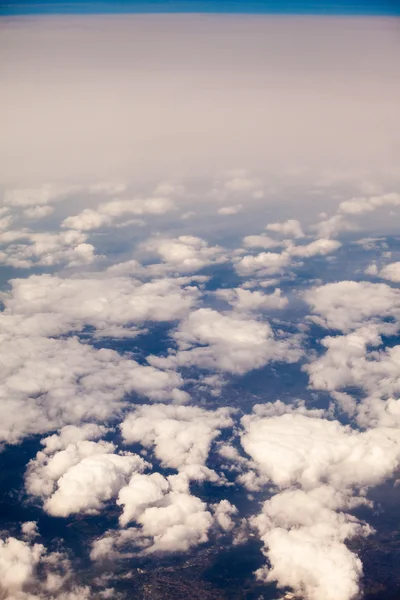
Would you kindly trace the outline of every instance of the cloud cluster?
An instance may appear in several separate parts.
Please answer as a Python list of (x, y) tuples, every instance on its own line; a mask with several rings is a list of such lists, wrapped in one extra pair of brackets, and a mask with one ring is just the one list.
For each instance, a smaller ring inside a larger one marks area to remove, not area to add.
[(160, 473), (154, 472), (149, 475), (143, 474), (134, 474), (128, 485), (120, 490), (117, 502), (123, 508), (119, 520), (122, 528), (116, 531), (110, 531), (93, 542), (91, 554), (92, 561), (132, 556), (132, 551), (146, 555), (156, 553), (185, 552), (191, 548), (208, 541), (210, 530), (215, 527), (225, 533), (233, 530), (234, 524), (231, 517), (238, 511), (231, 503), (223, 500), (207, 509), (206, 503), (190, 493), (188, 478), (184, 473), (164, 477)]
[(338, 422), (294, 412), (266, 417), (257, 411), (242, 418), (244, 429), (241, 440), (244, 449), (258, 467), (261, 474), (280, 491), (264, 503), (262, 513), (251, 520), (265, 544), (264, 552), (271, 566), (262, 568), (257, 575), (267, 581), (277, 580), (280, 586), (288, 586), (311, 600), (330, 599), (350, 600), (357, 592), (362, 568), (359, 559), (348, 550), (344, 541), (356, 535), (368, 535), (372, 530), (347, 512), (355, 505), (366, 502), (364, 496), (365, 489), (381, 482), (392, 475), (400, 464), (400, 438), (398, 429), (381, 427), (362, 433)]
[(209, 308), (202, 308), (189, 314), (187, 319), (183, 320), (173, 336), (179, 346), (177, 352), (171, 350), (167, 357), (149, 356), (148, 360), (151, 364), (160, 368), (168, 368), (196, 366), (200, 368), (243, 374), (255, 368), (260, 368), (271, 361), (296, 362), (302, 355), (300, 340), (296, 335), (279, 336), (274, 333), (269, 323), (249, 318), (238, 313), (224, 314)]
[(158, 322), (178, 320), (185, 316), (191, 307), (195, 305), (200, 293), (199, 288), (191, 284), (191, 280), (183, 278), (172, 279), (164, 278), (144, 283), (126, 276), (119, 276), (111, 270), (104, 278), (101, 274), (71, 278), (63, 278), (53, 275), (33, 275), (25, 279), (10, 280), (11, 290), (1, 296), (6, 309), (0, 316), (0, 331), (20, 331), (27, 335), (59, 335), (73, 331), (80, 331), (88, 326), (94, 327), (97, 337), (131, 337), (137, 334), (139, 326), (148, 321)]
[(64, 264), (69, 267), (75, 267), (90, 264), (95, 260), (95, 247), (87, 242), (87, 236), (83, 233), (71, 230), (57, 233), (43, 232), (32, 232), (27, 229), (22, 230), (10, 230), (0, 234), (0, 263), (17, 268), (29, 268), (33, 266), (50, 266)]
[(219, 246), (209, 246), (206, 241), (194, 236), (187, 235), (183, 235), (176, 238), (154, 238), (149, 240), (142, 245), (143, 250), (154, 253), (162, 259), (162, 265), (165, 271), (171, 271), (179, 273), (195, 272), (209, 265), (226, 262), (227, 258), (225, 254), (224, 249)]
[(175, 469), (180, 472), (186, 474), (188, 478), (197, 480), (210, 479), (217, 482), (219, 478), (216, 473), (210, 469), (206, 465), (212, 442), (220, 435), (222, 428), (233, 427), (232, 410), (228, 408), (221, 408), (214, 411), (209, 411), (193, 406), (178, 406), (157, 404), (159, 405), (145, 405), (139, 406), (125, 418), (121, 425), (121, 433), (126, 443), (139, 443), (148, 448), (154, 448), (154, 455), (160, 461), (162, 466)]
[(323, 327), (346, 332), (353, 330), (362, 325), (367, 321), (376, 323), (391, 318), (397, 320), (400, 316), (400, 290), (387, 285), (368, 282), (345, 281), (333, 282), (311, 289), (304, 293), (304, 298), (311, 308), (314, 315), (312, 320)]
[[(43, 544), (27, 541), (10, 536), (4, 539), (0, 539), (0, 597), (6, 600), (90, 600), (96, 597), (88, 586), (83, 586), (76, 583), (76, 578), (68, 558), (63, 552), (49, 552)], [(28, 523), (22, 523), (22, 529), (27, 529)], [(107, 593), (113, 591), (103, 589), (100, 594)]]
[(14, 444), (27, 435), (47, 432), (66, 425), (89, 421), (103, 421), (117, 417), (124, 404), (124, 396), (133, 393), (146, 396), (153, 400), (171, 399), (177, 402), (187, 401), (187, 394), (179, 389), (183, 384), (183, 380), (176, 372), (159, 370), (151, 366), (142, 366), (132, 359), (122, 356), (113, 350), (103, 349), (97, 350), (75, 338), (59, 339), (31, 336), (19, 335), (2, 336), (2, 355), (0, 361), (1, 384), (0, 388), (1, 410), (0, 439)]
[[(236, 272), (241, 276), (253, 275), (259, 277), (281, 274), (286, 268), (296, 266), (295, 258), (307, 258), (320, 255), (324, 256), (336, 251), (342, 243), (332, 240), (322, 238), (313, 241), (308, 244), (296, 245), (289, 240), (284, 241), (285, 248), (281, 253), (271, 252), (264, 252), (254, 255), (249, 254), (241, 257), (234, 257), (234, 263)], [(268, 238), (266, 239), (262, 236), (251, 236), (247, 239), (247, 246), (254, 247), (271, 247)]]
[(42, 440), (43, 450), (38, 452), (28, 465), (25, 481), (26, 489), (29, 494), (40, 497), (44, 502), (44, 510), (53, 516), (66, 517), (75, 513), (95, 514), (101, 510), (106, 502), (117, 496), (120, 489), (125, 486), (134, 472), (142, 472), (148, 465), (140, 456), (130, 453), (115, 453), (116, 448), (113, 443), (101, 441), (91, 441), (102, 435), (104, 429), (91, 425), (82, 428), (67, 426), (58, 434)]
[(151, 197), (142, 199), (132, 199), (118, 198), (99, 205), (97, 209), (85, 209), (78, 215), (68, 217), (62, 222), (62, 227), (72, 229), (83, 231), (88, 231), (111, 225), (116, 221), (127, 215), (131, 216), (154, 215), (161, 215), (175, 209), (175, 204), (171, 199), (164, 197)]
[(276, 288), (272, 294), (266, 294), (260, 291), (255, 291), (253, 292), (239, 287), (237, 288), (221, 289), (216, 291), (217, 297), (222, 299), (229, 303), (233, 307), (235, 311), (247, 313), (267, 310), (277, 310), (285, 308), (288, 304), (288, 299), (282, 295), (281, 289)]

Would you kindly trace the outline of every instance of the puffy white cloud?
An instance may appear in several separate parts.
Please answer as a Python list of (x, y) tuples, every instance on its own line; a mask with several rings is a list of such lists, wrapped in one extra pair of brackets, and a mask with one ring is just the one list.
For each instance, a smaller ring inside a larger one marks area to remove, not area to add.
[(331, 217), (324, 219), (312, 227), (312, 229), (316, 230), (317, 236), (323, 238), (327, 238), (334, 237), (343, 231), (358, 231), (358, 226), (350, 221), (347, 217), (341, 214), (336, 214)]
[(30, 434), (47, 432), (67, 424), (74, 424), (91, 420), (103, 421), (114, 417), (124, 405), (123, 397), (132, 392), (158, 400), (172, 399), (178, 402), (186, 401), (187, 396), (179, 388), (184, 382), (176, 372), (158, 370), (151, 366), (143, 366), (108, 349), (96, 350), (74, 338), (64, 339), (19, 336), (11, 337), (3, 336), (0, 363), (1, 384), (0, 389), (1, 408), (0, 435), (2, 440), (13, 443)]
[(271, 568), (263, 567), (256, 573), (260, 579), (267, 581), (277, 581), (282, 586), (290, 586), (310, 600), (349, 600), (359, 592), (359, 580), (362, 574), (362, 563), (344, 544), (345, 540), (354, 536), (367, 535), (371, 530), (347, 514), (336, 511), (347, 506), (346, 497), (325, 486), (306, 493), (301, 490), (286, 491), (276, 495), (264, 503), (262, 513), (251, 521), (257, 528), (266, 548), (265, 553), (271, 563)]
[(28, 540), (29, 540), (33, 539), (39, 535), (38, 527), (36, 521), (26, 521), (28, 522), (24, 522), (21, 526), (21, 531), (24, 537)]
[(238, 259), (235, 263), (235, 269), (239, 275), (243, 276), (256, 274), (258, 276), (263, 276), (274, 275), (282, 272), (284, 268), (290, 264), (291, 258), (290, 254), (285, 251), (281, 253), (262, 252), (257, 255), (247, 255)]
[[(64, 428), (59, 435), (43, 440), (44, 450), (38, 452), (35, 458), (30, 461), (25, 478), (27, 493), (44, 498), (44, 508), (50, 515), (66, 517), (74, 513), (97, 513), (105, 502), (116, 496), (121, 488), (126, 485), (133, 472), (142, 472), (148, 464), (140, 457), (131, 453), (115, 454), (115, 444), (101, 441), (89, 441), (89, 437), (98, 437), (99, 431), (90, 430), (88, 425), (86, 428)], [(55, 450), (57, 440), (62, 449)], [(67, 441), (73, 438), (77, 441)]]
[(238, 513), (237, 508), (228, 501), (224, 499), (218, 503), (213, 505), (214, 513), (214, 517), (217, 523), (221, 529), (225, 532), (231, 531), (234, 527), (235, 523), (232, 517)]
[(243, 245), (248, 248), (259, 247), (267, 249), (279, 246), (281, 246), (283, 243), (263, 234), (259, 235), (250, 235), (243, 238)]
[(62, 222), (62, 227), (86, 231), (96, 229), (100, 227), (110, 225), (115, 221), (126, 215), (161, 215), (175, 209), (175, 205), (173, 201), (165, 197), (152, 197), (143, 199), (129, 199), (119, 198), (99, 205), (97, 209), (85, 209), (78, 215), (68, 217)]
[(305, 489), (311, 489), (326, 482), (338, 489), (376, 485), (392, 474), (400, 459), (400, 432), (392, 428), (377, 428), (361, 433), (348, 427), (342, 426), (339, 422), (307, 416), (303, 414), (285, 414), (276, 417), (260, 418), (257, 414), (243, 417), (245, 432), (242, 437), (242, 444), (246, 451), (275, 485), (283, 487), (299, 484)]
[(180, 272), (190, 272), (199, 270), (211, 264), (218, 264), (227, 260), (224, 253), (224, 249), (219, 246), (210, 246), (203, 240), (197, 237), (188, 235), (184, 235), (174, 239), (160, 238), (154, 238), (149, 240), (142, 245), (143, 249), (157, 254), (162, 259), (165, 269)]
[(350, 600), (358, 591), (358, 584), (362, 571), (361, 561), (349, 551), (344, 543), (346, 539), (359, 535), (368, 535), (372, 529), (347, 513), (351, 508), (366, 501), (363, 495), (365, 489), (381, 482), (392, 475), (400, 464), (400, 435), (398, 429), (382, 427), (362, 432), (336, 422), (312, 416), (306, 411), (302, 414), (294, 412), (264, 417), (260, 414), (246, 415), (242, 420), (244, 428), (241, 439), (243, 447), (251, 457), (264, 478), (283, 492), (274, 495), (264, 503), (262, 514), (251, 519), (265, 545), (264, 552), (271, 566), (261, 568), (258, 573), (259, 577), (268, 581), (276, 580), (280, 586), (288, 586), (311, 600), (332, 599)]
[(276, 336), (268, 322), (261, 322), (235, 314), (222, 314), (212, 309), (204, 308), (193, 312), (180, 325), (174, 335), (179, 348), (177, 352), (171, 351), (166, 358), (153, 356), (148, 357), (149, 363), (162, 368), (169, 367), (196, 365), (201, 368), (218, 370), (241, 374), (255, 368), (259, 368), (272, 361), (296, 362), (303, 355), (298, 336)]
[(120, 519), (120, 523), (123, 527), (134, 520), (136, 526), (108, 533), (94, 542), (91, 554), (92, 560), (100, 560), (105, 557), (119, 556), (127, 543), (131, 551), (136, 547), (138, 552), (149, 554), (156, 552), (185, 552), (190, 548), (207, 541), (209, 531), (213, 524), (214, 520), (205, 503), (197, 497), (190, 494), (187, 478), (183, 475), (164, 477), (158, 473), (147, 475), (135, 474), (128, 485), (121, 489), (117, 502), (123, 509)]
[[(255, 274), (256, 276), (273, 275), (280, 273), (287, 267), (292, 266), (293, 258), (299, 257), (304, 258), (319, 255), (326, 255), (337, 250), (341, 245), (339, 242), (322, 238), (305, 245), (295, 245), (285, 240), (286, 247), (281, 253), (266, 252), (262, 252), (256, 255), (246, 255), (240, 258), (234, 258), (235, 268), (238, 274), (242, 276)], [(250, 236), (250, 246), (263, 246), (263, 239), (259, 240), (263, 236), (255, 236)], [(252, 240), (253, 237), (257, 240)], [(265, 247), (271, 247), (270, 245)]]
[(42, 206), (38, 205), (31, 208), (26, 209), (23, 213), (26, 218), (31, 219), (40, 219), (44, 217), (48, 216), (53, 213), (54, 209), (54, 207), (50, 206)]
[[(0, 597), (5, 600), (89, 600), (93, 597), (89, 587), (76, 584), (71, 565), (65, 554), (58, 552), (48, 552), (42, 544), (33, 544), (10, 536), (5, 539), (0, 539)], [(22, 529), (29, 529), (29, 523), (23, 523)]]
[(239, 205), (225, 206), (218, 209), (218, 214), (225, 215), (233, 215), (238, 213), (242, 209), (242, 205), (240, 203)]
[[(351, 334), (340, 336), (324, 338), (321, 343), (327, 349), (324, 354), (302, 368), (309, 374), (311, 388), (331, 391), (334, 399), (342, 410), (351, 416), (355, 416), (359, 425), (366, 427), (386, 426), (391, 427), (398, 427), (400, 423), (400, 399), (396, 399), (400, 394), (400, 345), (381, 349), (382, 340), (379, 334), (384, 329), (388, 333), (394, 333), (397, 328), (387, 324), (385, 328), (371, 324), (361, 327)], [(357, 388), (365, 394), (357, 403), (350, 395), (340, 391), (348, 388)]]
[(75, 190), (75, 186), (63, 186), (52, 184), (46, 184), (36, 188), (18, 188), (6, 190), (3, 197), (4, 205), (14, 207), (29, 207), (42, 206), (51, 203), (64, 200), (69, 194)]
[(353, 215), (357, 215), (368, 212), (374, 211), (383, 206), (400, 206), (400, 194), (396, 193), (388, 193), (380, 195), (372, 196), (367, 198), (363, 197), (357, 197), (340, 203), (338, 212), (342, 214)]
[(308, 244), (296, 246), (290, 246), (286, 249), (292, 256), (305, 257), (309, 257), (319, 255), (325, 255), (335, 251), (341, 246), (340, 242), (334, 240), (324, 239), (318, 239)]
[(6, 599), (15, 593), (22, 590), (22, 588), (32, 580), (35, 568), (45, 550), (44, 546), (40, 544), (35, 544), (31, 546), (25, 542), (12, 537), (10, 537), (5, 540), (0, 539), (0, 591), (7, 594)]
[(304, 293), (304, 298), (311, 307), (315, 315), (312, 319), (320, 325), (327, 328), (340, 330), (346, 332), (357, 328), (367, 320), (379, 323), (383, 318), (392, 317), (398, 319), (400, 315), (400, 290), (392, 288), (385, 284), (379, 284), (368, 282), (341, 281), (336, 283), (330, 283), (311, 289)]
[(19, 268), (28, 268), (35, 265), (46, 266), (52, 266), (61, 263), (65, 263), (70, 267), (80, 266), (92, 263), (95, 259), (95, 248), (90, 244), (86, 243), (87, 237), (82, 233), (71, 230), (59, 233), (33, 233), (27, 230), (11, 231), (6, 234), (0, 234), (0, 246), (5, 245), (4, 250), (0, 250), (0, 263)]
[(382, 268), (379, 272), (379, 277), (390, 281), (396, 283), (400, 283), (400, 262), (395, 262), (390, 264), (389, 264)]
[(330, 217), (323, 220), (311, 227), (316, 230), (319, 237), (323, 237), (327, 238), (338, 235), (342, 231), (354, 231), (358, 229), (357, 225), (352, 219), (353, 217), (372, 212), (384, 206), (400, 206), (400, 195), (397, 193), (388, 193), (377, 196), (372, 196), (368, 198), (362, 197), (355, 197), (340, 203), (336, 213)]
[(286, 221), (281, 223), (272, 223), (267, 225), (266, 228), (267, 230), (276, 232), (286, 237), (295, 238), (299, 238), (304, 237), (304, 234), (301, 225), (299, 221), (294, 219), (290, 219)]
[(214, 411), (208, 411), (199, 407), (160, 405), (145, 405), (139, 406), (127, 416), (121, 425), (121, 433), (126, 443), (140, 443), (146, 447), (153, 447), (155, 455), (164, 467), (172, 468), (184, 473), (191, 479), (201, 480), (205, 479), (218, 480), (216, 473), (207, 468), (206, 464), (212, 443), (220, 434), (222, 428), (232, 427), (233, 423), (231, 416), (232, 410), (228, 408), (221, 408)]
[(7, 230), (13, 221), (13, 217), (12, 215), (8, 215), (0, 219), (0, 231)]
[(217, 297), (224, 299), (238, 311), (248, 312), (261, 310), (276, 309), (282, 309), (286, 307), (288, 303), (288, 299), (282, 295), (282, 291), (278, 288), (271, 294), (266, 294), (257, 290), (253, 292), (242, 288), (232, 288), (230, 289), (221, 289), (216, 291)]
[(11, 280), (11, 291), (2, 297), (6, 309), (0, 316), (0, 331), (20, 331), (26, 334), (60, 335), (69, 331), (80, 330), (89, 325), (95, 328), (97, 336), (128, 337), (137, 333), (137, 324), (141, 325), (146, 321), (167, 321), (182, 318), (196, 302), (200, 293), (198, 288), (185, 279), (160, 279), (145, 283), (122, 276), (118, 276), (118, 270), (110, 271), (111, 278), (97, 277), (64, 278), (48, 275), (36, 275), (23, 279)]

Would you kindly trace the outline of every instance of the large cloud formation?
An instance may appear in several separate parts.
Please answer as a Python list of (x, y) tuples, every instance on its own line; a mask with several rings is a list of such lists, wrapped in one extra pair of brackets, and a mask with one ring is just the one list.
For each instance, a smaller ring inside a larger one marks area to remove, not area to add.
[[(18, 524), (3, 520), (0, 547), (0, 598), (7, 600), (84, 600), (125, 597), (106, 583), (114, 580), (121, 589), (139, 563), (154, 565), (154, 557), (181, 555), (219, 544), (218, 551), (258, 535), (266, 562), (255, 574), (265, 586), (289, 588), (306, 600), (354, 600), (362, 588), (363, 566), (348, 541), (374, 534), (372, 528), (354, 514), (357, 507), (371, 508), (369, 489), (397, 475), (400, 464), (400, 347), (396, 338), (400, 328), (399, 256), (396, 225), (399, 219), (398, 25), (392, 22), (290, 19), (144, 17), (85, 20), (14, 20), (1, 22), (5, 85), (0, 96), (2, 114), (10, 115), (0, 140), (0, 158), (5, 172), (0, 178), (0, 440), (13, 468), (4, 470), (4, 481), (12, 481), (9, 499), (22, 511)], [(74, 526), (83, 562), (64, 530)]]

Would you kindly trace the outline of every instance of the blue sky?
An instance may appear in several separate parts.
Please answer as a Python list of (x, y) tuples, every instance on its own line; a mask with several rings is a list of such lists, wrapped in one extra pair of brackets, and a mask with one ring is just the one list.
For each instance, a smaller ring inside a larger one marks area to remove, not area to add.
[(0, 6), (0, 16), (36, 14), (61, 14), (136, 13), (216, 13), (267, 14), (317, 14), (370, 15), (400, 15), (400, 4), (395, 0), (226, 0), (120, 0), (116, 1), (82, 0), (12, 0), (3, 2)]

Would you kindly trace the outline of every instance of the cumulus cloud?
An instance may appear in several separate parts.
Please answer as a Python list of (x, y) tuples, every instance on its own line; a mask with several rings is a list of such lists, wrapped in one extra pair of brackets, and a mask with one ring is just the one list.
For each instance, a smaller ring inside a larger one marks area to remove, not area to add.
[(233, 215), (238, 213), (242, 209), (242, 205), (240, 203), (239, 205), (225, 206), (218, 209), (218, 214), (225, 215)]
[(93, 420), (103, 421), (116, 416), (124, 405), (124, 397), (130, 393), (144, 395), (154, 400), (164, 400), (169, 398), (178, 402), (184, 402), (188, 397), (180, 388), (183, 384), (182, 378), (175, 372), (158, 370), (152, 366), (141, 366), (135, 361), (125, 357), (112, 350), (104, 349), (97, 350), (75, 338), (57, 339), (19, 336), (2, 337), (2, 357), (0, 361), (1, 384), (0, 389), (1, 407), (0, 436), (3, 441), (15, 443), (25, 436), (35, 433), (44, 433), (66, 425)]
[(11, 290), (1, 297), (6, 308), (0, 316), (0, 331), (20, 331), (25, 334), (59, 335), (73, 330), (78, 331), (87, 326), (94, 327), (97, 336), (128, 337), (137, 334), (137, 326), (147, 321), (172, 321), (182, 318), (196, 302), (200, 294), (199, 289), (187, 279), (159, 279), (144, 283), (119, 274), (123, 269), (121, 264), (120, 269), (109, 270), (110, 277), (95, 276), (74, 278), (64, 278), (48, 275), (36, 275), (23, 279), (11, 280)]
[(221, 429), (233, 426), (231, 415), (232, 411), (228, 408), (221, 408), (214, 411), (208, 411), (199, 407), (160, 405), (143, 405), (138, 407), (126, 417), (121, 426), (121, 433), (126, 443), (140, 443), (147, 448), (154, 448), (154, 454), (164, 467), (172, 468), (185, 473), (189, 479), (202, 480), (207, 478), (218, 482), (218, 477), (215, 472), (206, 467), (206, 465), (212, 442), (221, 434)]
[(247, 312), (272, 309), (282, 309), (286, 307), (288, 303), (288, 299), (282, 295), (282, 291), (278, 288), (271, 294), (266, 294), (260, 291), (254, 291), (254, 292), (241, 288), (232, 288), (228, 289), (221, 289), (216, 291), (217, 297), (226, 300), (235, 310), (239, 311)]
[(290, 264), (291, 258), (289, 253), (285, 251), (281, 253), (262, 252), (257, 255), (247, 255), (236, 260), (235, 269), (239, 275), (244, 276), (249, 275), (266, 276), (279, 274)]
[[(89, 587), (76, 584), (74, 575), (70, 562), (64, 553), (58, 552), (48, 552), (44, 545), (18, 539), (12, 536), (0, 540), (0, 596), (6, 600), (90, 600), (94, 597)], [(22, 529), (29, 529), (29, 523), (23, 523)]]
[[(256, 255), (248, 255), (238, 258), (234, 258), (235, 269), (239, 275), (244, 276), (248, 275), (263, 276), (275, 275), (283, 272), (286, 267), (296, 266), (292, 259), (312, 257), (318, 255), (327, 255), (337, 250), (341, 245), (338, 241), (320, 238), (306, 245), (295, 245), (285, 239), (284, 245), (287, 247), (280, 253), (266, 252), (262, 252)], [(262, 245), (262, 241), (257, 241), (251, 240), (250, 245), (256, 247)], [(263, 236), (253, 236), (257, 238)]]
[(85, 265), (92, 263), (96, 259), (94, 246), (86, 242), (87, 238), (84, 234), (71, 230), (59, 233), (33, 233), (28, 230), (12, 231), (0, 234), (0, 249), (2, 245), (4, 250), (0, 250), (0, 263), (18, 268), (29, 268), (33, 266), (51, 266), (63, 263), (70, 267)]
[(26, 489), (29, 494), (41, 497), (44, 501), (44, 510), (53, 516), (66, 517), (74, 513), (95, 514), (101, 510), (106, 502), (117, 496), (120, 489), (126, 485), (133, 472), (142, 472), (148, 464), (139, 456), (131, 453), (116, 454), (114, 444), (101, 441), (91, 441), (86, 438), (98, 437), (98, 432), (75, 428), (74, 435), (75, 439), (81, 435), (78, 441), (68, 443), (66, 437), (70, 434), (71, 428), (64, 437), (62, 430), (58, 440), (63, 447), (54, 452), (54, 435), (49, 444), (43, 439), (44, 450), (37, 453), (36, 457), (29, 463), (25, 479)]
[(243, 447), (266, 479), (282, 491), (265, 502), (262, 513), (251, 520), (265, 543), (264, 552), (272, 566), (259, 569), (258, 576), (268, 581), (277, 580), (279, 585), (292, 587), (296, 592), (314, 600), (322, 598), (349, 600), (358, 592), (358, 584), (362, 571), (361, 562), (345, 546), (344, 541), (356, 535), (369, 535), (371, 528), (351, 516), (348, 511), (357, 504), (365, 503), (364, 490), (389, 478), (400, 465), (400, 440), (398, 430), (384, 427), (360, 432), (338, 422), (293, 412), (276, 416), (264, 417), (256, 413), (242, 418), (244, 429), (241, 439)]
[(62, 186), (55, 184), (45, 184), (40, 187), (34, 188), (16, 188), (6, 190), (3, 196), (4, 205), (12, 207), (20, 207), (24, 208), (29, 207), (44, 206), (56, 202), (64, 200), (69, 194), (75, 190), (75, 186)]
[(161, 215), (175, 209), (175, 204), (171, 199), (164, 197), (153, 197), (142, 199), (129, 199), (119, 198), (99, 205), (98, 209), (85, 209), (78, 215), (68, 217), (62, 222), (62, 227), (84, 231), (87, 231), (99, 228), (103, 226), (109, 226), (115, 221), (126, 215)]
[(167, 357), (161, 357), (151, 356), (147, 358), (150, 363), (161, 368), (196, 365), (201, 368), (225, 371), (233, 373), (243, 374), (255, 368), (259, 368), (271, 361), (296, 362), (302, 355), (300, 340), (297, 336), (276, 336), (268, 322), (258, 321), (235, 314), (223, 314), (208, 308), (203, 308), (193, 312), (180, 325), (173, 336), (178, 345), (178, 352), (171, 351)]
[(131, 550), (136, 547), (137, 551), (146, 554), (172, 552), (185, 552), (190, 548), (208, 541), (208, 533), (214, 522), (211, 512), (207, 510), (207, 504), (190, 493), (187, 477), (183, 474), (165, 477), (158, 473), (153, 473), (149, 475), (139, 474), (134, 475), (128, 485), (120, 490), (117, 504), (123, 507), (119, 522), (123, 527), (134, 521), (135, 526), (106, 534), (94, 542), (91, 554), (92, 560), (100, 560), (106, 557), (120, 556), (123, 548), (128, 543)]
[(276, 232), (283, 236), (290, 238), (299, 238), (304, 237), (304, 234), (301, 225), (299, 221), (294, 219), (290, 219), (284, 222), (267, 224), (266, 229), (270, 231)]
[(379, 277), (385, 279), (394, 283), (400, 283), (400, 262), (396, 262), (388, 264), (379, 271)]
[(167, 271), (186, 272), (190, 272), (197, 271), (209, 265), (226, 262), (227, 258), (224, 252), (224, 249), (219, 246), (210, 246), (203, 240), (197, 237), (188, 235), (184, 235), (174, 239), (162, 238), (154, 238), (149, 240), (143, 244), (142, 248), (159, 256), (163, 261), (162, 265)]
[(357, 215), (368, 212), (374, 211), (383, 206), (400, 206), (400, 194), (396, 193), (386, 193), (386, 194), (371, 196), (367, 198), (363, 197), (357, 197), (341, 202), (339, 206), (338, 212), (342, 214), (353, 215)]
[(260, 235), (250, 235), (243, 238), (243, 245), (248, 248), (259, 247), (267, 249), (283, 245), (283, 242), (274, 239), (266, 235), (262, 234)]
[(336, 236), (343, 231), (354, 231), (358, 229), (358, 225), (354, 220), (354, 218), (374, 211), (385, 206), (400, 206), (400, 194), (392, 192), (376, 196), (364, 197), (355, 197), (341, 202), (337, 210), (336, 214), (324, 219), (312, 227), (317, 231), (318, 236), (327, 238)]
[(326, 328), (339, 330), (346, 332), (357, 328), (367, 320), (377, 322), (389, 317), (398, 319), (400, 315), (400, 291), (385, 284), (377, 284), (369, 282), (341, 281), (335, 283), (331, 283), (316, 287), (304, 293), (304, 298), (311, 307), (314, 314), (313, 321)]

